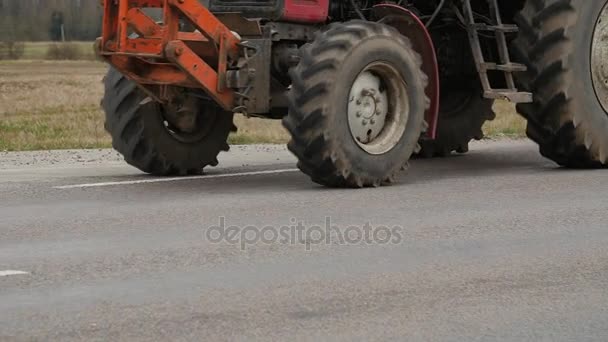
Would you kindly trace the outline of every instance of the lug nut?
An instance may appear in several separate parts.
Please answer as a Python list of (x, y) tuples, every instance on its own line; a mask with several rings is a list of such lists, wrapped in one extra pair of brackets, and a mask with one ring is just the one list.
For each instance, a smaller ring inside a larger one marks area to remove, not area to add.
[(356, 117), (361, 117), (362, 115), (362, 114), (359, 110), (356, 114)]
[(363, 120), (362, 123), (365, 127), (368, 123), (368, 121), (367, 120)]
[(373, 126), (376, 122), (374, 119), (371, 119), (370, 122)]

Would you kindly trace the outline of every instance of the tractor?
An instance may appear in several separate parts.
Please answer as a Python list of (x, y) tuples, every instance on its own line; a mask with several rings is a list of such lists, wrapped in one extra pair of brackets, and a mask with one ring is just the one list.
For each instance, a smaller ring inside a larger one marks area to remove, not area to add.
[[(280, 120), (292, 137), (287, 147), (298, 159), (298, 167), (315, 182), (330, 187), (371, 187), (392, 183), (413, 157), (427, 158), (467, 152), (470, 140), (483, 138), (482, 125), (495, 117), (493, 101), (506, 100), (516, 103), (518, 112), (527, 120), (527, 135), (539, 145), (541, 154), (566, 168), (603, 168), (608, 162), (608, 0), (287, 0), (103, 0), (103, 33), (96, 43), (97, 54), (112, 66), (104, 80), (105, 94), (102, 103), (106, 116), (106, 130), (111, 134), (114, 148), (124, 155), (125, 161), (145, 172), (159, 176), (201, 174), (205, 166), (217, 166), (219, 152), (228, 150), (227, 137), (238, 128), (233, 123), (234, 114)], [(160, 18), (152, 18), (151, 11), (161, 13)]]

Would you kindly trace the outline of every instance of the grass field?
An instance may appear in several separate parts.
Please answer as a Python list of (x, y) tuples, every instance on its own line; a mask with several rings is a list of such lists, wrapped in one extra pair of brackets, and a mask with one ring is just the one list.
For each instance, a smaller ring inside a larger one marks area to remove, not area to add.
[[(29, 60), (42, 60), (47, 59), (47, 54), (49, 47), (56, 43), (50, 42), (24, 42), (24, 56), (20, 59)], [(79, 51), (80, 59), (87, 60), (95, 60), (95, 55), (93, 46), (93, 42), (70, 42), (69, 44), (74, 46)]]
[(514, 105), (505, 101), (497, 101), (494, 106), (494, 109), (497, 115), (495, 120), (486, 123), (484, 127), (484, 133), (489, 138), (509, 137), (510, 138), (521, 138), (525, 137), (526, 121), (519, 115), (515, 111)]
[[(99, 105), (103, 92), (102, 79), (107, 67), (103, 63), (89, 61), (63, 62), (53, 61), (6, 61), (0, 63), (0, 151), (78, 148), (102, 148), (111, 146), (111, 141), (103, 127), (104, 117)], [(255, 119), (248, 119), (238, 115), (236, 119), (239, 132), (230, 137), (230, 143), (236, 144), (257, 143), (285, 143), (289, 136), (278, 121)], [(519, 137), (523, 135), (524, 121), (514, 114), (511, 104), (499, 103), (495, 106), (498, 113), (498, 119), (486, 126), (486, 131), (490, 137), (504, 136)]]

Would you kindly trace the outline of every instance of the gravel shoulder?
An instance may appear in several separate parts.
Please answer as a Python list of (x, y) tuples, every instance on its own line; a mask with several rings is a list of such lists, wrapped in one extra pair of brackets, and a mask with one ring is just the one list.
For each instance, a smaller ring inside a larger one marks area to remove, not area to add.
[[(84, 166), (119, 165), (126, 164), (120, 154), (112, 149), (92, 149), (88, 150), (59, 150), (37, 151), (7, 152), (0, 152), (0, 170), (7, 170), (19, 168), (36, 168)], [(244, 158), (244, 164), (248, 163), (247, 159), (252, 153), (263, 152), (285, 154), (287, 151), (286, 147), (282, 145), (242, 145), (232, 146), (230, 153), (221, 155), (225, 159), (233, 154)]]
[[(14, 152), (0, 152), (0, 170), (31, 168), (98, 166), (119, 165), (126, 165), (121, 155), (112, 149), (69, 150), (30, 151)], [(281, 144), (254, 144), (250, 145), (233, 145), (228, 153), (220, 154), (220, 164), (226, 162), (237, 165), (239, 160), (242, 161), (240, 166), (246, 166), (252, 163), (275, 162), (288, 162), (295, 161), (288, 152), (286, 146)], [(524, 144), (530, 143), (524, 139), (516, 139), (503, 138), (496, 140), (489, 139), (471, 142), (471, 150), (482, 150), (495, 147)], [(260, 161), (260, 156), (257, 152), (267, 152)], [(272, 160), (275, 153), (277, 158)]]

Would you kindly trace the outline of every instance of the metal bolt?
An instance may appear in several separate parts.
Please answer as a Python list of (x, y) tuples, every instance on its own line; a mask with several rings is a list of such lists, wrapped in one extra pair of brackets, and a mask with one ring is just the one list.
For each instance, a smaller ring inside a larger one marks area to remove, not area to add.
[(361, 105), (362, 101), (359, 99), (357, 99), (356, 103), (357, 105)]
[(376, 110), (375, 114), (378, 116), (382, 115), (381, 114), (381, 112), (378, 108), (378, 110)]
[(179, 3), (183, 3), (186, 1), (184, 0), (178, 0)]
[(362, 114), (359, 110), (356, 114), (356, 117), (361, 117), (362, 115)]
[(368, 121), (366, 120), (362, 120), (362, 123), (365, 127), (368, 123)]
[(376, 122), (373, 118), (370, 120), (370, 124), (374, 125)]
[(180, 48), (175, 49), (175, 55), (178, 56), (182, 55), (184, 51), (182, 47), (178, 47)]

